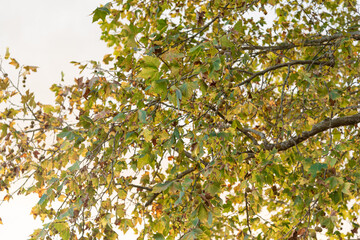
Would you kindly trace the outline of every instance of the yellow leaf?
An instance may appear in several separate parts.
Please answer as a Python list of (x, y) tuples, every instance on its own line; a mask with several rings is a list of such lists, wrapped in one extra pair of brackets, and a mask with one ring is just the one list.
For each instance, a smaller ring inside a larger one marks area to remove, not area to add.
[(21, 66), (20, 65), (14, 58), (11, 58), (11, 62), (8, 64), (15, 66), (16, 70), (17, 69)]
[(43, 222), (47, 216), (47, 214), (43, 213), (45, 214), (40, 214), (40, 217)]
[(144, 129), (143, 132), (144, 138), (146, 142), (150, 142), (152, 138), (151, 131), (147, 129)]
[(268, 0), (268, 4), (269, 4), (273, 6), (276, 4), (275, 0)]
[(59, 201), (62, 202), (63, 202), (66, 197), (65, 195), (60, 195), (58, 198)]
[(130, 84), (127, 82), (123, 82), (125, 81), (121, 82), (121, 87), (125, 87), (123, 88), (128, 87), (129, 87)]
[(153, 41), (153, 44), (159, 45), (163, 45), (163, 41)]
[(10, 56), (9, 48), (7, 48), (6, 51), (5, 55), (5, 59), (8, 59)]
[(40, 210), (38, 205), (37, 205), (33, 207), (30, 213), (32, 216), (33, 214), (33, 216), (35, 220), (38, 214), (39, 214)]
[(43, 105), (43, 109), (45, 113), (50, 114), (53, 110), (54, 112), (54, 107), (51, 105)]
[(316, 121), (312, 118), (308, 117), (307, 120), (310, 126), (311, 124), (311, 126), (317, 123), (316, 122)]

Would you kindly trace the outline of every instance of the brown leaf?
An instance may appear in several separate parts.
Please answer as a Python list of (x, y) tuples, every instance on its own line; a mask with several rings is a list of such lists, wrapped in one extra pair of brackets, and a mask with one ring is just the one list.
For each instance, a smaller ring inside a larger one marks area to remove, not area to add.
[(307, 233), (307, 229), (305, 228), (300, 229), (297, 233), (297, 235), (301, 237), (306, 235)]
[(196, 12), (196, 18), (198, 27), (199, 26), (203, 26), (204, 22), (204, 18), (205, 12), (203, 11), (199, 11), (201, 12)]
[(90, 93), (90, 88), (86, 88), (83, 94), (83, 96), (87, 101), (87, 98)]

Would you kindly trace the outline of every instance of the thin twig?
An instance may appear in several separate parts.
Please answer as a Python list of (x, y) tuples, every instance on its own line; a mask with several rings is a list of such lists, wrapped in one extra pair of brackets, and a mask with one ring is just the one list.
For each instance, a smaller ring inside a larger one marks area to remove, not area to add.
[(247, 193), (245, 190), (245, 199), (246, 207), (245, 205), (246, 209), (246, 211), (247, 225), (251, 236), (252, 234), (250, 224), (249, 213), (248, 206), (248, 202)]

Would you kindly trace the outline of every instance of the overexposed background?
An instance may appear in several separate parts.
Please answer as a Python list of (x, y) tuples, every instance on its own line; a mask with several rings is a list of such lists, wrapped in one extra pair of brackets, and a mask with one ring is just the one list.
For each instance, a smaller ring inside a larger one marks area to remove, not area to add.
[[(103, 0), (63, 0), (59, 1), (51, 0), (0, 0), (0, 55), (4, 56), (6, 47), (10, 48), (11, 57), (13, 57), (21, 64), (39, 66), (38, 73), (33, 74), (29, 77), (26, 85), (39, 96), (38, 100), (45, 101), (49, 101), (48, 97), (53, 95), (48, 88), (54, 83), (60, 82), (62, 70), (65, 74), (65, 79), (69, 84), (77, 74), (78, 70), (68, 62), (73, 61), (102, 60), (103, 56), (111, 51), (100, 38), (101, 31), (97, 23), (92, 23), (92, 16), (89, 16), (95, 8), (107, 2)], [(5, 66), (7, 71), (10, 67)]]

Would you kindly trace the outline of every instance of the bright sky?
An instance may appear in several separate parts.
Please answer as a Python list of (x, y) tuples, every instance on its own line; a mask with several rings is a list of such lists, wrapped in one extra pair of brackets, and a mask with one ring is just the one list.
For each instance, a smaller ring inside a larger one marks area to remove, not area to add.
[[(51, 103), (53, 98), (49, 89), (52, 84), (60, 82), (62, 70), (65, 74), (65, 79), (68, 84), (78, 75), (78, 69), (68, 62), (72, 61), (101, 60), (105, 54), (111, 53), (111, 49), (107, 49), (105, 43), (100, 40), (100, 29), (96, 23), (92, 24), (91, 12), (98, 6), (107, 2), (103, 0), (63, 0), (59, 1), (49, 0), (0, 0), (0, 55), (4, 56), (7, 47), (9, 47), (11, 56), (15, 58), (20, 64), (39, 66), (38, 72), (31, 75), (27, 81), (27, 87), (34, 91), (38, 101)], [(0, 216), (4, 222), (0, 227), (0, 239), (22, 240), (27, 239), (34, 229), (42, 226), (38, 218), (36, 222), (30, 214), (31, 208), (39, 199), (35, 196), (16, 196), (9, 202), (3, 203), (0, 207)], [(4, 64), (4, 70), (9, 70), (14, 67)], [(0, 193), (0, 202), (5, 194)], [(10, 73), (10, 77), (14, 78), (17, 76)], [(125, 239), (134, 239), (129, 236)]]
[[(105, 4), (107, 0), (63, 0), (59, 1), (49, 0), (34, 0), (30, 1), (26, 0), (0, 0), (0, 53), (3, 57), (7, 46), (10, 48), (11, 57), (17, 59), (20, 64), (39, 66), (38, 72), (29, 77), (27, 85), (34, 91), (40, 93), (40, 100), (50, 100), (45, 97), (50, 95), (49, 87), (54, 83), (58, 83), (61, 78), (61, 71), (65, 72), (65, 79), (70, 83), (79, 71), (69, 63), (71, 61), (102, 60), (104, 55), (112, 51), (106, 48), (106, 44), (100, 40), (100, 30), (97, 24), (92, 22), (91, 12), (101, 4)], [(11, 69), (9, 65), (4, 67)]]

